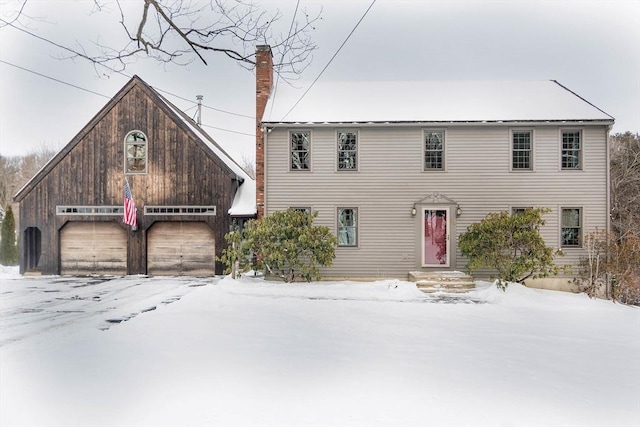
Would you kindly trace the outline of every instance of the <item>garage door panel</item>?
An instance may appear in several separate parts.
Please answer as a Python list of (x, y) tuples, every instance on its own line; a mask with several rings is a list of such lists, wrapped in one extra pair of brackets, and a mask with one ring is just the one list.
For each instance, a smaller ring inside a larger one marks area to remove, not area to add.
[(215, 237), (213, 231), (205, 222), (160, 222), (153, 225), (149, 231), (147, 239), (147, 270), (150, 275), (178, 275), (211, 276), (215, 274)]
[(127, 271), (127, 232), (116, 223), (106, 222), (70, 222), (64, 226), (60, 233), (61, 263), (61, 275), (90, 275), (94, 274), (109, 275), (125, 275)]

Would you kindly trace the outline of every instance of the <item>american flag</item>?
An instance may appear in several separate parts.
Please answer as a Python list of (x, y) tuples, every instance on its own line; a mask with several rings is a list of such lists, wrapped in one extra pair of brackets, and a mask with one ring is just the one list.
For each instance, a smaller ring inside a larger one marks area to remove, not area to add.
[(123, 223), (130, 225), (135, 230), (137, 226), (137, 211), (132, 196), (130, 188), (128, 181), (125, 181), (124, 188), (124, 212)]

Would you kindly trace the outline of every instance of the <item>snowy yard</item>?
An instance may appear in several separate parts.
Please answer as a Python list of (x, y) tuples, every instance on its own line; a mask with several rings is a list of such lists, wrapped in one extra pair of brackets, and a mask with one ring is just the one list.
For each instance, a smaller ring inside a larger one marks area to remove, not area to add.
[(372, 283), (317, 283), (292, 285), (254, 280), (125, 277), (107, 280), (52, 277), (22, 278), (12, 268), (0, 272), (0, 426), (69, 426), (547, 426), (640, 426), (640, 309), (578, 295), (530, 289), (513, 284), (505, 293), (486, 283), (466, 296), (424, 295), (407, 282), (389, 280)]

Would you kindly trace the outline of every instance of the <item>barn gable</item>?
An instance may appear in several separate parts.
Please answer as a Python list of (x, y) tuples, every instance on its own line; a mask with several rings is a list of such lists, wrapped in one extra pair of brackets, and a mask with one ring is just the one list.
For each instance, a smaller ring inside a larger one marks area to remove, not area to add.
[[(246, 181), (251, 187), (251, 180), (224, 150), (188, 117), (138, 77), (134, 76), (91, 120), (88, 124), (19, 191), (15, 198), (20, 204), (21, 272), (36, 271), (46, 274), (145, 274), (211, 274), (222, 269), (220, 265), (214, 270), (214, 255), (220, 253), (224, 244), (223, 237), (230, 225), (229, 211), (239, 187)], [(125, 180), (129, 182), (138, 213), (138, 229), (134, 231), (122, 223), (123, 187)], [(137, 170), (127, 169), (130, 160), (125, 140), (132, 132), (145, 137), (143, 168)], [(196, 250), (184, 236), (205, 236)], [(126, 241), (125, 251), (117, 250)]]

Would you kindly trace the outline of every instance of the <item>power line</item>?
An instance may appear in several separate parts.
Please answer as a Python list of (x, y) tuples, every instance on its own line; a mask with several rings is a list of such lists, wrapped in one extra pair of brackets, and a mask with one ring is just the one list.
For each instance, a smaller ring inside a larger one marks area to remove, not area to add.
[[(83, 91), (103, 97), (111, 100), (111, 97), (76, 85), (66, 82), (56, 78), (52, 77), (46, 75), (17, 65), (0, 59), (0, 63), (2, 63), (39, 76)], [(256, 135), (243, 132), (207, 125), (202, 124), (201, 126), (219, 130), (222, 131), (244, 135), (249, 136), (254, 136)], [(187, 99), (176, 95), (172, 95), (185, 100)], [(195, 107), (195, 105), (185, 110), (187, 111)], [(162, 91), (171, 95), (169, 92)], [(160, 89), (155, 88), (156, 90)]]
[(335, 58), (353, 34), (370, 10), (377, 0), (373, 0), (358, 22), (332, 57), (316, 78), (298, 100), (284, 116), (281, 121), (283, 121), (297, 106), (307, 94), (319, 79)]
[(237, 131), (227, 129), (213, 126), (209, 125), (201, 124), (200, 126), (214, 129), (227, 132), (243, 135), (255, 137), (255, 134), (253, 134)]
[(112, 97), (87, 89), (81, 87), (43, 74), (17, 65), (0, 59), (0, 62), (5, 64), (42, 77), (71, 87), (87, 92), (109, 99)]
[[(284, 58), (287, 47), (287, 43), (289, 42), (295, 21), (300, 2), (300, 0), (298, 0), (295, 8), (287, 38), (285, 41), (283, 50), (280, 62), (284, 62)], [(277, 73), (277, 76), (273, 92), (273, 100), (271, 104), (271, 111), (272, 113), (275, 101), (279, 82), (280, 78), (280, 73)]]
[[(4, 23), (5, 25), (20, 31), (28, 35), (62, 49), (89, 61), (95, 65), (101, 66), (114, 73), (119, 74), (129, 79), (133, 77), (123, 71), (115, 69), (84, 54), (60, 44), (19, 27), (1, 18), (0, 21)], [(255, 117), (239, 113), (237, 113), (209, 106), (203, 104), (203, 107), (219, 112), (231, 115), (248, 118), (255, 121)], [(196, 104), (194, 101), (180, 96), (159, 88), (152, 86), (155, 89), (166, 94), (191, 103)], [(37, 74), (39, 73), (36, 72), (24, 69), (27, 71)], [(43, 77), (53, 79), (51, 78), (43, 75)], [(22, 68), (17, 66), (15, 67)]]

